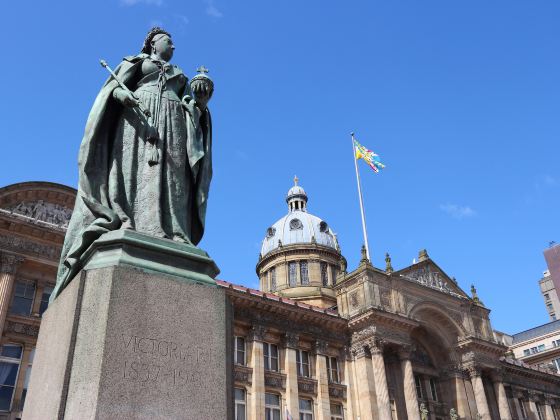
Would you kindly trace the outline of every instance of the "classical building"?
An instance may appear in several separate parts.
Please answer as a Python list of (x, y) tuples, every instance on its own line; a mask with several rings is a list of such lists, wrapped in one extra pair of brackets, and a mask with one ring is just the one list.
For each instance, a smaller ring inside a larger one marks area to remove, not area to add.
[[(363, 251), (359, 266), (349, 272), (333, 229), (324, 220), (307, 212), (308, 195), (296, 184), (287, 194), (288, 213), (267, 229), (256, 268), (260, 283), (260, 291), (221, 281), (232, 304), (234, 315), (234, 387), (236, 419), (301, 419), (305, 420), (378, 419), (509, 419), (560, 420), (560, 376), (546, 369), (532, 367), (508, 355), (505, 335), (493, 331), (489, 317), (490, 311), (472, 291), (470, 296), (431, 259), (425, 250), (420, 252), (417, 263), (400, 269), (393, 268), (388, 254), (384, 268), (373, 267)], [(2, 330), (0, 365), (0, 418), (18, 419), (23, 404), (40, 320), (54, 282), (65, 226), (69, 218), (76, 192), (71, 188), (49, 183), (22, 183), (0, 189), (0, 250), (1, 254), (0, 311)]]
[(530, 365), (538, 368), (560, 372), (560, 319), (549, 323), (520, 332), (512, 335), (510, 349), (516, 359)]

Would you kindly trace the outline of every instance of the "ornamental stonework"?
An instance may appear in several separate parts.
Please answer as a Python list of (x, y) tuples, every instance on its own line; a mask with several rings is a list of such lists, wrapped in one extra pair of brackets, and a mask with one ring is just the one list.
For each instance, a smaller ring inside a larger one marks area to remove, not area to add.
[(26, 202), (22, 202), (10, 208), (6, 209), (12, 213), (28, 217), (32, 219), (41, 221), (65, 228), (67, 227), (72, 214), (72, 210), (58, 204), (46, 202), (42, 200), (36, 200), (38, 201)]
[(25, 324), (23, 323), (8, 321), (5, 329), (9, 332), (25, 335), (32, 337), (38, 338), (39, 326)]
[(0, 234), (0, 247), (25, 253), (35, 254), (42, 257), (53, 260), (57, 260), (60, 258), (61, 248), (57, 246), (52, 246), (29, 241), (23, 238), (13, 235), (9, 236)]

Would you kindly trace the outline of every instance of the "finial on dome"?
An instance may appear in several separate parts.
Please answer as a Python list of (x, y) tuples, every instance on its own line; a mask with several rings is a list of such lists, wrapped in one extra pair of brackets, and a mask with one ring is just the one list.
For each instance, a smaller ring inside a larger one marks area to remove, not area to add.
[(294, 186), (297, 186), (299, 181), (299, 179), (296, 174), (294, 177)]

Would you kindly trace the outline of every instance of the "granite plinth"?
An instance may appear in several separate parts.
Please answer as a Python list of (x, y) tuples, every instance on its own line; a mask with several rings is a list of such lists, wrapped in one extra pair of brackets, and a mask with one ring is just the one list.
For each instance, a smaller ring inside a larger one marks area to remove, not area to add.
[[(158, 270), (136, 268), (131, 264), (96, 267), (92, 264), (86, 267), (62, 292), (45, 313), (40, 330), (36, 354), (23, 416), (25, 420), (44, 419), (196, 419), (220, 420), (232, 418), (231, 373), (231, 309), (224, 290), (201, 281), (197, 275), (167, 275)], [(125, 259), (131, 255), (124, 244), (121, 250), (114, 244), (100, 255), (91, 254), (89, 262), (109, 261), (115, 255)]]

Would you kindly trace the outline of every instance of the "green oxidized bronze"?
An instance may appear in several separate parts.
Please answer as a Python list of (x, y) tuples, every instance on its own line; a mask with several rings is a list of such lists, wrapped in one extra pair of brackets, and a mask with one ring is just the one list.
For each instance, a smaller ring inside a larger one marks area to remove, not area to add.
[(196, 246), (203, 236), (209, 187), (212, 175), (212, 124), (207, 104), (212, 95), (214, 86), (204, 67), (199, 68), (199, 72), (190, 83), (180, 68), (169, 63), (173, 55), (174, 47), (170, 34), (159, 28), (153, 28), (148, 34), (141, 53), (124, 59), (105, 83), (98, 95), (89, 115), (79, 153), (79, 185), (75, 208), (68, 227), (52, 299), (56, 298), (82, 267), (81, 258), (92, 243), (106, 233), (122, 229), (127, 229)]

